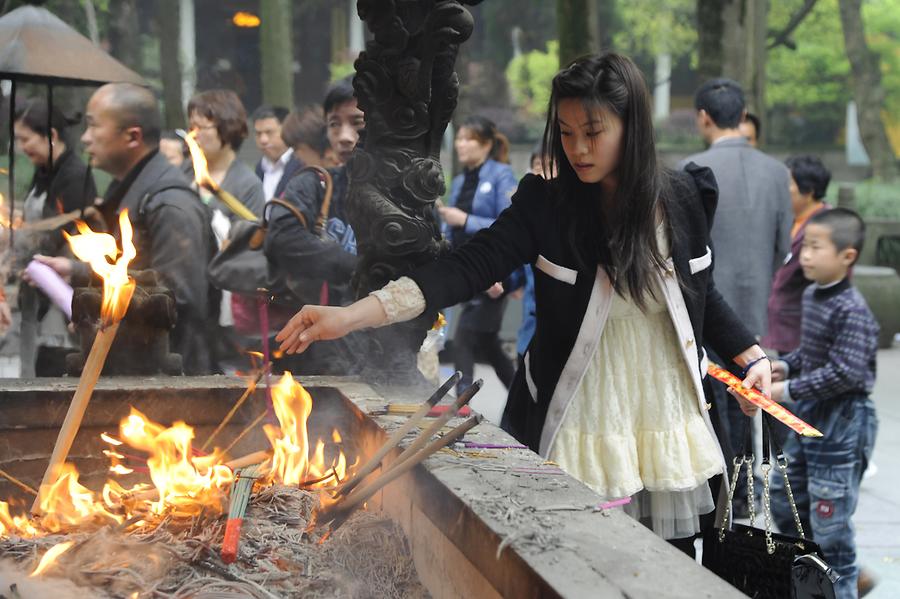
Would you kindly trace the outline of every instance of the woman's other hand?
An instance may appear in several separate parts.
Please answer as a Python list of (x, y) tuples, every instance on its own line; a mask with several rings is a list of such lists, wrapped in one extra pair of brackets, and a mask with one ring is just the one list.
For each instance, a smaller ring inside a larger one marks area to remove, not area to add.
[(450, 226), (460, 228), (465, 225), (468, 214), (462, 210), (452, 206), (450, 207), (439, 207), (438, 210), (442, 219)]
[(307, 305), (292, 317), (276, 337), (282, 351), (288, 354), (303, 353), (313, 342), (337, 339), (359, 329), (381, 325), (387, 321), (387, 316), (378, 299), (373, 296), (369, 296), (349, 306), (341, 307)]

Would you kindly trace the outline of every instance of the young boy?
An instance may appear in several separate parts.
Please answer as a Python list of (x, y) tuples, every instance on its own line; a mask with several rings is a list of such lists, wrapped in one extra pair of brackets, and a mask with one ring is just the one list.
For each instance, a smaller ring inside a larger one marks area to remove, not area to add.
[[(773, 400), (795, 400), (798, 415), (824, 433), (822, 439), (791, 435), (785, 446), (789, 478), (805, 533), (820, 545), (827, 563), (842, 577), (835, 585), (838, 599), (856, 598), (858, 573), (852, 517), (858, 502), (860, 481), (869, 461), (876, 436), (877, 422), (874, 405), (869, 396), (875, 380), (878, 326), (863, 297), (849, 282), (848, 271), (857, 259), (864, 240), (864, 223), (856, 213), (841, 207), (813, 215), (808, 222), (800, 256), (800, 264), (806, 277), (814, 282), (804, 291), (802, 307), (802, 329), (800, 347), (773, 364)], [(790, 534), (797, 532), (782, 479), (773, 474), (772, 506), (775, 520), (781, 530)]]

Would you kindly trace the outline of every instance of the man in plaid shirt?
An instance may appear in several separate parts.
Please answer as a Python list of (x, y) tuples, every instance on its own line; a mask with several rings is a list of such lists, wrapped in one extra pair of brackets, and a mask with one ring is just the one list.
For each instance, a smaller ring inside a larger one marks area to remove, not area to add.
[[(879, 327), (861, 294), (849, 283), (848, 272), (859, 255), (864, 239), (864, 223), (857, 214), (847, 209), (837, 208), (816, 215), (809, 220), (800, 256), (800, 264), (806, 277), (814, 282), (803, 293), (801, 346), (773, 364), (773, 400), (796, 402), (796, 414), (823, 432), (823, 438), (789, 437), (784, 450), (788, 463), (788, 475), (804, 529), (821, 548), (827, 562), (842, 577), (835, 585), (837, 599), (856, 598), (858, 574), (854, 533), (851, 518), (857, 506), (860, 482), (870, 459), (878, 427), (874, 405), (869, 396), (875, 381), (877, 340)], [(773, 513), (780, 530), (790, 533), (796, 528), (781, 476), (773, 480)]]

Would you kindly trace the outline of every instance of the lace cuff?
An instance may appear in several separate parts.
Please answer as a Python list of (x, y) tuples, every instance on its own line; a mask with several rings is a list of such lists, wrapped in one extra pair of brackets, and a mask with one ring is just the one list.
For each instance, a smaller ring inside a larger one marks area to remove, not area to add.
[(426, 305), (425, 299), (418, 285), (411, 279), (407, 277), (403, 277), (390, 282), (382, 288), (371, 292), (370, 295), (375, 296), (380, 302), (387, 316), (386, 325), (411, 320), (424, 312)]

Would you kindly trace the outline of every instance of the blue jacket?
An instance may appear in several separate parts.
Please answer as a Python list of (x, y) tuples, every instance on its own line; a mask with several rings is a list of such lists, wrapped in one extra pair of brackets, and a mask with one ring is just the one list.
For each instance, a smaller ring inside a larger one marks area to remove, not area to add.
[[(474, 197), (471, 211), (465, 225), (465, 232), (470, 235), (482, 229), (490, 226), (503, 210), (510, 206), (512, 194), (517, 190), (518, 182), (510, 166), (493, 160), (488, 159), (482, 166), (479, 172), (479, 180)], [(464, 174), (459, 174), (452, 180), (449, 201), (449, 206), (455, 206), (464, 181)], [(444, 224), (444, 231), (445, 237), (449, 232), (449, 228)]]
[(522, 321), (517, 334), (517, 354), (524, 357), (536, 327), (536, 310), (534, 280), (534, 275), (531, 266), (527, 264), (512, 273), (509, 278), (509, 288), (505, 291), (510, 292), (523, 288), (522, 309)]

